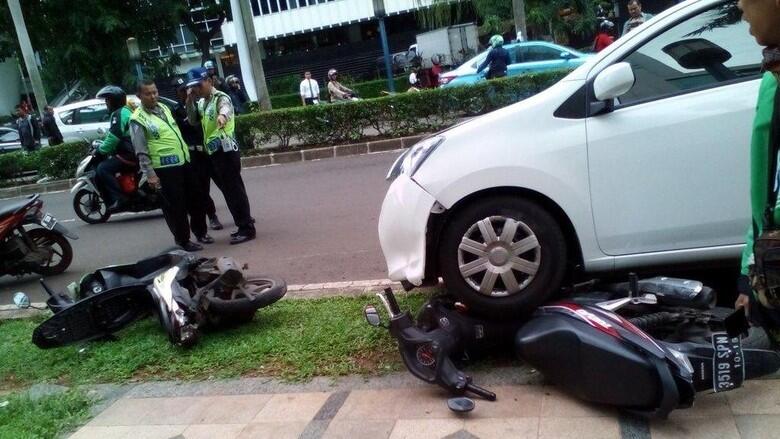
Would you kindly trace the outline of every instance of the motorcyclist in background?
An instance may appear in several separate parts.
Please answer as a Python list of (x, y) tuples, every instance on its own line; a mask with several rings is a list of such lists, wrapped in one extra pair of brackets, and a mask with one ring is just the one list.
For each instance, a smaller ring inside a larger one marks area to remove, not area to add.
[(129, 130), (129, 121), (134, 109), (128, 104), (125, 91), (120, 87), (112, 85), (107, 85), (98, 92), (96, 97), (105, 99), (110, 117), (110, 123), (109, 130), (98, 150), (99, 153), (108, 157), (97, 166), (97, 179), (101, 193), (105, 199), (109, 212), (118, 212), (127, 204), (127, 198), (121, 190), (119, 183), (116, 178), (117, 173), (134, 171), (137, 167), (137, 161), (130, 137)]

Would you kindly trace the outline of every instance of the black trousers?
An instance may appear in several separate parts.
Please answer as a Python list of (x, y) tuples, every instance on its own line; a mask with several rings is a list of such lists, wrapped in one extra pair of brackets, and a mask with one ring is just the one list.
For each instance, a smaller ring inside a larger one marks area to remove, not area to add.
[(195, 173), (199, 188), (199, 191), (202, 195), (202, 200), (206, 215), (211, 218), (216, 216), (216, 210), (214, 201), (210, 196), (211, 170), (208, 155), (203, 152), (195, 150), (190, 150), (191, 161), (194, 174)]
[(96, 170), (97, 178), (101, 190), (106, 202), (109, 206), (115, 202), (126, 199), (126, 197), (121, 190), (119, 183), (116, 177), (116, 173), (128, 172), (136, 168), (123, 162), (115, 157), (110, 157), (100, 163)]
[(212, 175), (216, 184), (223, 194), (230, 212), (239, 231), (253, 234), (255, 233), (254, 220), (251, 216), (250, 206), (244, 183), (241, 174), (241, 168), (240, 155), (238, 151), (225, 152), (221, 149), (218, 150), (209, 156), (210, 160)]
[(180, 166), (154, 169), (160, 180), (163, 199), (162, 204), (164, 216), (167, 224), (174, 237), (176, 244), (181, 245), (190, 241), (190, 229), (196, 237), (205, 236), (207, 229), (203, 206), (202, 197), (197, 188), (196, 176), (190, 163)]

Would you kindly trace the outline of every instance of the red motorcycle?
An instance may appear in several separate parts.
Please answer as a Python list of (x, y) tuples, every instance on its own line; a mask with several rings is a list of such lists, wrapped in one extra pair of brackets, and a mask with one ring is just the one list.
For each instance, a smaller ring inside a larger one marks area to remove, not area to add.
[(50, 214), (42, 212), (43, 202), (37, 194), (21, 200), (0, 203), (0, 275), (21, 275), (31, 273), (36, 273), (46, 276), (60, 274), (70, 266), (73, 256), (73, 250), (67, 238), (78, 239), (78, 237), (61, 224)]

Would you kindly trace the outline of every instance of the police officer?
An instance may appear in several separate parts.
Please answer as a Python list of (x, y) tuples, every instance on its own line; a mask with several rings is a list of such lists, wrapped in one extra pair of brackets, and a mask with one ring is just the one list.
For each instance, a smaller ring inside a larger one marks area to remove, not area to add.
[(108, 206), (108, 212), (120, 212), (127, 202), (127, 198), (121, 190), (116, 177), (117, 173), (134, 171), (137, 165), (136, 158), (129, 132), (129, 123), (133, 110), (128, 104), (125, 91), (120, 87), (112, 85), (107, 85), (97, 92), (96, 97), (104, 99), (110, 114), (110, 123), (109, 130), (98, 150), (100, 154), (109, 157), (98, 165), (96, 172), (99, 185)]
[(172, 113), (183, 136), (183, 138), (189, 147), (193, 170), (200, 185), (199, 190), (202, 195), (203, 207), (208, 218), (211, 229), (220, 231), (223, 227), (216, 213), (215, 205), (213, 200), (210, 196), (210, 191), (211, 173), (208, 156), (204, 150), (203, 133), (201, 127), (197, 127), (190, 125), (187, 119), (186, 100), (187, 96), (186, 81), (179, 77), (175, 81), (178, 105), (172, 109)]
[(235, 119), (233, 106), (228, 95), (216, 89), (205, 68), (193, 68), (188, 73), (188, 94), (187, 103), (188, 121), (193, 125), (202, 127), (206, 148), (215, 182), (222, 192), (238, 230), (232, 233), (231, 244), (240, 244), (254, 239), (256, 235), (254, 220), (251, 216), (250, 207), (244, 183), (240, 175), (241, 167), (240, 156), (234, 136)]
[[(154, 81), (144, 80), (139, 83), (137, 92), (142, 104), (132, 115), (130, 125), (131, 136), (141, 169), (147, 177), (149, 184), (154, 188), (160, 190), (163, 197), (162, 203), (164, 216), (177, 244), (187, 251), (195, 251), (202, 250), (202, 246), (190, 241), (190, 227), (201, 243), (210, 243), (214, 240), (207, 235), (206, 223), (197, 183), (191, 168), (189, 149), (183, 138), (170, 109), (158, 101), (158, 92)], [(191, 224), (187, 217), (189, 212)]]

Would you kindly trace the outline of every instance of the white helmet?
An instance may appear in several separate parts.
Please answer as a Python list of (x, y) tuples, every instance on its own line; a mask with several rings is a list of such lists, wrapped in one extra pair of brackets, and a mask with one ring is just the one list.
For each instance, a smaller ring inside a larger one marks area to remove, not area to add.
[(330, 79), (335, 75), (338, 73), (336, 69), (334, 68), (333, 68), (328, 71), (328, 78)]

